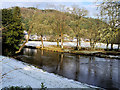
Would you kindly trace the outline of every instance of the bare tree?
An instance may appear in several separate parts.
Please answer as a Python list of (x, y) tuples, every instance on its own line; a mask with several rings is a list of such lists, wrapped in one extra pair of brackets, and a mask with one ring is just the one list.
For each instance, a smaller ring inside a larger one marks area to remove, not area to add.
[(25, 41), (21, 46), (18, 51), (14, 52), (16, 53), (20, 53), (22, 49), (28, 41), (29, 39), (30, 34), (32, 29), (33, 29), (33, 26), (32, 21), (35, 16), (37, 11), (35, 9), (32, 13), (31, 20), (29, 20), (28, 25), (29, 25), (28, 36), (28, 37)]
[(76, 35), (77, 41), (77, 45), (76, 47), (78, 50), (81, 46), (80, 45), (80, 38), (79, 40), (80, 36), (80, 25), (79, 27), (80, 21), (81, 19), (88, 14), (88, 11), (87, 10), (83, 8), (79, 8), (79, 6), (77, 5), (73, 5), (71, 10), (70, 11), (70, 12), (72, 15), (74, 19), (76, 29), (75, 27), (74, 31)]
[[(102, 20), (103, 20), (108, 23), (108, 27), (106, 29), (103, 29), (104, 31), (101, 32), (104, 32), (104, 33), (101, 33), (101, 36), (105, 38), (101, 38), (107, 41), (107, 43), (111, 43), (111, 49), (113, 49), (113, 45), (115, 43), (115, 38), (117, 37), (117, 35), (120, 35), (118, 33), (120, 30), (119, 30), (119, 21), (120, 21), (119, 19), (120, 8), (119, 7), (120, 7), (120, 3), (119, 0), (103, 0), (103, 2), (98, 6), (98, 8), (100, 10), (100, 15)], [(104, 33), (106, 33), (105, 35)], [(104, 34), (104, 36), (102, 34)], [(106, 38), (105, 37), (106, 37)], [(119, 44), (119, 43), (118, 44)]]

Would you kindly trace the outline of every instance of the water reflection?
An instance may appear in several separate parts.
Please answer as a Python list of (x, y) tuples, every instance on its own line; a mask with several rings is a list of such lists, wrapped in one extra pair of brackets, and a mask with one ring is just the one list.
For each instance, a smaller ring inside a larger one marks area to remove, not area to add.
[(37, 54), (37, 49), (24, 48), (23, 53), (24, 54), (30, 56)]
[(33, 49), (25, 48), (24, 51), (24, 55), (32, 56), (31, 57), (31, 59), (27, 58), (23, 58), (24, 60), (25, 61), (45, 70), (52, 73), (55, 73), (68, 78), (85, 83), (98, 86), (105, 88), (120, 88), (119, 78), (117, 77), (120, 77), (119, 75), (120, 61), (115, 59), (109, 60), (111, 59), (100, 58), (96, 57), (84, 56), (77, 55), (65, 53), (60, 53), (48, 51), (42, 50)]

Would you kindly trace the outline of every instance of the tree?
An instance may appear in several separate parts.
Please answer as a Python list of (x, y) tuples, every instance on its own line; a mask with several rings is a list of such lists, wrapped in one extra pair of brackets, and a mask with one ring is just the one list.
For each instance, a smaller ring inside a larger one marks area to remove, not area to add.
[(37, 12), (36, 13), (36, 14), (32, 21), (32, 24), (33, 28), (31, 32), (31, 33), (36, 34), (41, 36), (41, 37), (42, 49), (43, 47), (43, 35), (47, 35), (50, 34), (51, 30), (51, 27), (50, 27), (46, 13), (47, 12), (42, 13), (42, 15), (39, 11)]
[(53, 31), (52, 34), (52, 35), (56, 37), (57, 41), (56, 39), (57, 43), (58, 48), (59, 46), (59, 42), (60, 40), (59, 39), (60, 35), (59, 37), (60, 33), (60, 29), (59, 16), (57, 16), (61, 13), (59, 12), (55, 12), (54, 17), (54, 21), (51, 26)]
[[(63, 39), (63, 34), (65, 27), (65, 17), (64, 13), (62, 15), (62, 13), (58, 15), (59, 17), (59, 23), (60, 27), (59, 25), (60, 28), (59, 28), (61, 35), (60, 33), (61, 39), (61, 47), (63, 50), (63, 41), (64, 37)], [(65, 6), (63, 5), (61, 5), (58, 7), (59, 11), (64, 12), (65, 9)]]
[[(26, 17), (21, 19), (23, 19), (23, 27), (27, 30), (28, 34), (28, 37), (25, 41), (21, 46), (18, 51), (14, 52), (16, 53), (19, 53), (28, 41), (29, 39), (29, 37), (33, 28), (33, 24), (34, 25), (32, 21), (34, 18), (36, 14), (36, 10), (38, 9), (32, 9), (35, 11), (31, 11), (29, 14), (27, 11), (22, 10), (22, 14), (23, 14), (24, 14), (24, 12)], [(25, 13), (26, 11), (27, 13)], [(23, 15), (21, 15), (23, 16), (25, 15)]]
[(59, 11), (61, 12), (56, 14), (56, 18), (57, 22), (56, 22), (58, 26), (58, 30), (57, 28), (59, 34), (60, 31), (60, 35), (59, 35), (61, 38), (61, 47), (63, 50), (63, 46), (64, 36), (63, 35), (66, 30), (66, 29), (68, 25), (66, 25), (66, 22), (67, 18), (65, 14), (66, 12), (65, 6), (63, 5), (59, 5), (59, 6), (54, 8)]
[(77, 39), (77, 44), (76, 48), (79, 49), (81, 47), (80, 44), (80, 36), (81, 38), (80, 34), (81, 36), (80, 32), (81, 28), (80, 25), (80, 21), (83, 17), (87, 15), (88, 11), (86, 9), (82, 8), (82, 9), (77, 6), (78, 5), (74, 5), (72, 6), (72, 10), (70, 10), (71, 15), (72, 14), (74, 21), (73, 19), (75, 26), (75, 28), (73, 29), (75, 33), (75, 35)]
[(119, 30), (118, 35), (117, 33), (116, 44), (118, 44), (118, 51), (120, 48), (120, 28), (118, 28)]
[(12, 9), (8, 9), (10, 10), (4, 9), (2, 11), (2, 26), (3, 24), (2, 32), (3, 30), (2, 39), (3, 37), (2, 43), (4, 47), (3, 48), (3, 55), (11, 55), (15, 54), (15, 51), (19, 49), (19, 44), (21, 43), (21, 39), (23, 39), (23, 30), (24, 30), (22, 25), (21, 18), (20, 8), (19, 7), (15, 7)]
[(107, 38), (105, 38), (107, 42), (107, 43), (111, 43), (111, 49), (113, 49), (113, 44), (115, 43), (115, 39), (118, 33), (119, 32), (120, 32), (118, 28), (119, 23), (117, 22), (119, 22), (119, 18), (120, 8), (119, 9), (120, 5), (120, 2), (117, 0), (103, 0), (103, 1), (99, 6), (100, 11), (101, 19), (107, 22), (108, 23), (108, 27), (106, 29), (102, 29), (105, 30), (102, 32), (106, 32), (105, 36), (103, 36)]
[(87, 30), (83, 32), (86, 38), (88, 38), (90, 40), (90, 44), (91, 48), (95, 48), (96, 41), (97, 43), (99, 40), (99, 36), (98, 38), (99, 32), (98, 32), (101, 27), (102, 27), (103, 21), (102, 23), (99, 19), (95, 19), (89, 18), (89, 21), (85, 23), (86, 25), (84, 29), (85, 29)]

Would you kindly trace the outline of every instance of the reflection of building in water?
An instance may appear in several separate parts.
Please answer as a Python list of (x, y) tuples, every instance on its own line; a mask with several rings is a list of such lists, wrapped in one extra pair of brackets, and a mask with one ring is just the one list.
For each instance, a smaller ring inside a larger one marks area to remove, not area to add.
[(26, 55), (33, 55), (37, 54), (37, 49), (25, 48), (24, 47), (23, 53)]

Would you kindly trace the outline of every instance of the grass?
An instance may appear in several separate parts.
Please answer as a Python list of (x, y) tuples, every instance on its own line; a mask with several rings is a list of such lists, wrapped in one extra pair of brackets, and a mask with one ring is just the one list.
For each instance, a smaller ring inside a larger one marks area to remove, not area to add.
[(54, 46), (48, 46), (50, 47), (45, 47), (42, 49), (51, 51), (56, 52), (61, 52), (68, 53), (81, 54), (91, 54), (99, 52), (103, 52), (103, 50), (100, 50), (96, 49), (98, 50), (92, 49), (87, 50), (89, 49), (84, 50), (86, 49), (75, 50), (73, 47), (64, 47), (62, 50), (60, 47)]
[(43, 47), (45, 48), (35, 47), (37, 48), (50, 51), (55, 52), (68, 53), (76, 54), (85, 55), (93, 55), (98, 54), (111, 55), (120, 55), (120, 51), (112, 50), (107, 51), (103, 49), (99, 48), (95, 48), (85, 47), (86, 48), (83, 47), (79, 50), (75, 50), (75, 47), (65, 46), (64, 47), (62, 50), (61, 47), (58, 47), (54, 45), (49, 45), (51, 46)]

